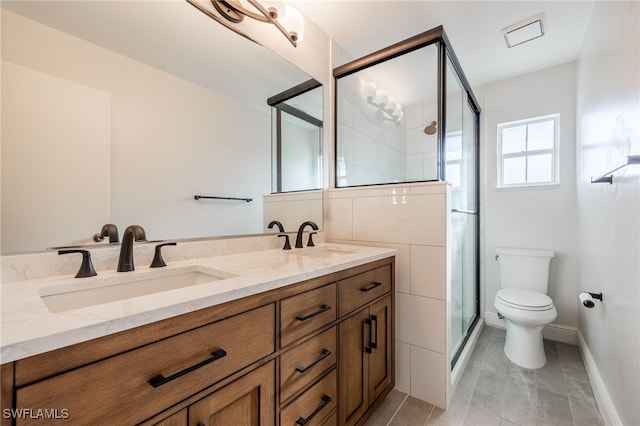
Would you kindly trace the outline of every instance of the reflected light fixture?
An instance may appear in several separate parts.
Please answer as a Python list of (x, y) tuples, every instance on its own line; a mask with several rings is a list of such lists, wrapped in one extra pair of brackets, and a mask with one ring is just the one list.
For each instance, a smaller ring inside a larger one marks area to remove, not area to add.
[(543, 20), (543, 14), (539, 14), (514, 24), (502, 30), (502, 33), (509, 48), (519, 45), (537, 38), (541, 37), (545, 34)]
[(392, 97), (390, 97), (388, 91), (381, 89), (377, 89), (375, 83), (369, 82), (365, 84), (364, 93), (367, 104), (374, 106), (377, 109), (375, 117), (379, 122), (390, 121), (399, 124), (403, 116), (402, 106)]
[[(273, 24), (287, 39), (294, 47), (297, 47), (297, 43), (303, 39), (303, 26), (304, 20), (302, 14), (296, 9), (289, 5), (284, 5), (283, 2), (275, 2), (271, 1), (269, 6), (264, 6), (256, 0), (209, 0), (218, 14), (204, 6), (197, 0), (185, 0), (190, 4), (214, 20), (227, 28), (248, 39), (255, 42), (252, 38), (248, 36), (232, 24), (240, 24), (247, 17), (260, 22)], [(250, 8), (244, 6), (243, 1), (247, 3)], [(290, 28), (285, 29), (285, 25)]]

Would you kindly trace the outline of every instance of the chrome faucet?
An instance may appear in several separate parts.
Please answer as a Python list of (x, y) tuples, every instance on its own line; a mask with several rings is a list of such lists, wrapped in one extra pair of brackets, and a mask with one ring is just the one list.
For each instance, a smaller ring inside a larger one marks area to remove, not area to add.
[(303, 223), (302, 223), (299, 228), (297, 234), (295, 246), (295, 248), (302, 248), (303, 244), (302, 240), (303, 232), (306, 226), (311, 226), (312, 229), (317, 231), (319, 229), (317, 225), (312, 221), (307, 221)]
[(144, 229), (139, 225), (129, 225), (122, 234), (122, 239), (121, 248), (117, 270), (119, 272), (126, 272), (134, 270), (134, 265), (133, 246), (134, 241), (146, 241), (146, 235)]

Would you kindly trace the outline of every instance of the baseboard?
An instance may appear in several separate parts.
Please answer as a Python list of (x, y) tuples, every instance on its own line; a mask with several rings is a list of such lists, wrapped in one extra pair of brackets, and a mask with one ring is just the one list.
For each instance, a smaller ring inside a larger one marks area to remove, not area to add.
[(584, 339), (579, 330), (577, 334), (578, 342), (578, 346), (581, 353), (596, 401), (604, 423), (606, 425), (621, 425), (623, 424), (617, 412), (600, 374), (596, 364)]
[[(565, 326), (551, 323), (543, 328), (543, 337), (550, 340), (561, 342), (574, 345), (578, 344), (577, 335), (577, 329), (574, 327)], [(486, 325), (487, 325), (499, 328), (506, 328), (506, 320), (499, 318), (497, 313), (491, 312), (485, 312), (484, 320)]]

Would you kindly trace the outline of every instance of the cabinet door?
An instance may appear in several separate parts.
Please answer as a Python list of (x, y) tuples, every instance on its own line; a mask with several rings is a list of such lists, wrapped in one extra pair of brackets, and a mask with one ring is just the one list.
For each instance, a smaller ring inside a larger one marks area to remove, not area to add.
[(391, 295), (371, 305), (369, 309), (369, 318), (371, 322), (373, 340), (371, 344), (372, 348), (369, 358), (369, 367), (368, 397), (369, 405), (390, 385), (393, 373), (392, 355), (393, 345), (392, 322), (392, 302)]
[(274, 362), (270, 362), (215, 392), (202, 400), (189, 407), (189, 426), (225, 426), (229, 425), (240, 426), (266, 426), (275, 424), (275, 373)]
[(154, 426), (187, 426), (187, 409), (184, 409), (155, 424)]
[(352, 425), (356, 423), (368, 408), (368, 400), (367, 396), (368, 380), (367, 374), (368, 368), (368, 354), (365, 349), (369, 344), (369, 326), (368, 322), (369, 310), (365, 309), (339, 324), (339, 379), (340, 393), (339, 416), (341, 425)]

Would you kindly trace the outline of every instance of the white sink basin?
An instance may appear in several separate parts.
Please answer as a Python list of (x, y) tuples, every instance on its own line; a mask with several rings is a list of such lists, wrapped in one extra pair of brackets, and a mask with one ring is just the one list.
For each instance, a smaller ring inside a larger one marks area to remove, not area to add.
[(335, 256), (340, 256), (355, 253), (352, 251), (329, 247), (314, 247), (310, 248), (307, 248), (295, 253), (300, 255), (314, 257), (323, 258), (327, 258)]
[(50, 312), (54, 313), (67, 311), (161, 292), (234, 277), (235, 275), (225, 272), (195, 265), (176, 268), (165, 268), (154, 270), (119, 273), (104, 277), (99, 276), (73, 280), (63, 284), (45, 287), (38, 289), (38, 293)]

